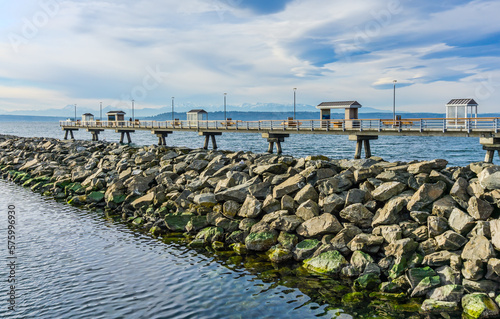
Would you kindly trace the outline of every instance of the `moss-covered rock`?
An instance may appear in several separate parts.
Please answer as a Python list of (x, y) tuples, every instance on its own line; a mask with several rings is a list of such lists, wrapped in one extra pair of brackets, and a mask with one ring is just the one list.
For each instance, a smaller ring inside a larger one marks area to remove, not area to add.
[(235, 243), (230, 246), (238, 255), (243, 255), (247, 254), (247, 250), (245, 245), (242, 243)]
[(365, 294), (361, 292), (351, 292), (353, 293), (348, 293), (343, 296), (342, 299), (342, 304), (346, 306), (353, 307), (365, 302), (366, 302)]
[(274, 231), (266, 231), (262, 232), (258, 232), (249, 234), (245, 239), (245, 244), (247, 249), (257, 251), (265, 251), (267, 250), (277, 243), (278, 234)]
[(97, 203), (103, 201), (104, 199), (104, 192), (102, 191), (94, 191), (87, 195), (87, 200), (91, 202)]
[(180, 214), (176, 213), (174, 214), (169, 214), (164, 217), (165, 224), (167, 228), (171, 231), (177, 232), (181, 232), (185, 231), (187, 225), (193, 216), (193, 214)]
[(466, 318), (484, 318), (497, 317), (500, 313), (498, 305), (487, 295), (483, 293), (474, 293), (466, 295), (462, 298), (462, 304), (463, 312)]
[(268, 256), (272, 263), (282, 263), (288, 261), (292, 259), (293, 255), (291, 251), (285, 248), (284, 248), (276, 246), (270, 249), (267, 253)]
[(378, 275), (374, 273), (370, 273), (363, 275), (356, 279), (353, 284), (353, 289), (356, 291), (364, 291), (368, 290), (368, 291), (377, 289), (381, 282), (381, 281)]
[(324, 252), (315, 257), (308, 259), (304, 260), (303, 264), (305, 268), (319, 273), (332, 274), (336, 274), (340, 272), (341, 268), (347, 264), (347, 260), (336, 250)]
[(202, 230), (196, 235), (196, 239), (202, 239), (207, 243), (212, 243), (216, 241), (222, 241), (224, 236), (224, 231), (222, 228), (213, 226), (211, 227), (207, 227)]

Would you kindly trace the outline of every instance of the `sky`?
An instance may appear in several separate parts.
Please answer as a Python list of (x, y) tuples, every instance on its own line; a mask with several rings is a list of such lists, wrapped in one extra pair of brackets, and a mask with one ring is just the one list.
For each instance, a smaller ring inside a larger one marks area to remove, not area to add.
[(258, 110), (287, 111), (294, 102), (294, 90), (299, 111), (316, 111), (315, 106), (324, 101), (357, 100), (362, 106), (392, 111), (395, 79), (396, 109), (408, 112), (445, 112), (445, 104), (452, 98), (474, 98), (479, 104), (479, 113), (500, 113), (500, 0), (419, 0), (182, 0), (109, 0), (105, 1), (41, 0), (2, 1), (0, 5), (0, 114), (17, 111), (60, 109), (74, 104), (98, 110), (100, 104), (126, 110), (134, 99), (138, 117), (142, 108), (155, 108), (168, 112), (173, 96), (177, 109), (202, 108), (221, 111), (225, 92), (228, 109), (243, 111)]

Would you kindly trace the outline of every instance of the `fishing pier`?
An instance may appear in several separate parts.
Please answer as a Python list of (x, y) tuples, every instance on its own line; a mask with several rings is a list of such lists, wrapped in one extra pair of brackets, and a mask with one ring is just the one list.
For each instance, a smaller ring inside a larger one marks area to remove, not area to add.
[[(298, 120), (291, 118), (284, 120), (271, 120), (249, 121), (227, 119), (223, 120), (210, 120), (203, 118), (207, 113), (202, 110), (193, 110), (188, 113), (188, 120), (154, 121), (125, 120), (123, 111), (114, 111), (108, 112), (108, 121), (101, 121), (90, 118), (80, 121), (61, 121), (60, 126), (65, 132), (65, 140), (69, 135), (74, 138), (73, 131), (83, 129), (92, 134), (92, 140), (96, 142), (99, 138), (99, 133), (105, 130), (113, 130), (120, 135), (120, 143), (124, 142), (125, 136), (130, 144), (131, 138), (130, 134), (136, 131), (149, 131), (158, 137), (158, 145), (167, 145), (167, 136), (176, 132), (195, 132), (204, 137), (203, 149), (208, 149), (210, 141), (213, 148), (217, 150), (216, 136), (220, 136), (224, 133), (258, 133), (269, 143), (268, 152), (272, 153), (275, 147), (279, 155), (282, 151), (281, 143), (292, 134), (309, 134), (346, 135), (351, 140), (356, 142), (354, 158), (360, 159), (364, 147), (365, 158), (371, 157), (370, 140), (376, 140), (380, 136), (419, 136), (470, 137), (479, 138), (479, 142), (486, 152), (485, 161), (492, 164), (495, 150), (500, 154), (500, 118), (491, 117), (475, 117), (456, 117), (461, 114), (469, 116), (468, 112), (461, 113), (456, 104), (447, 105), (448, 109), (455, 108), (452, 118), (447, 111), (447, 118), (432, 118), (402, 119), (398, 116), (394, 119), (358, 119), (357, 109), (362, 106), (353, 100), (348, 102), (330, 102), (322, 103), (318, 107), (321, 111), (321, 120)], [(345, 119), (330, 119), (329, 109), (345, 108)]]

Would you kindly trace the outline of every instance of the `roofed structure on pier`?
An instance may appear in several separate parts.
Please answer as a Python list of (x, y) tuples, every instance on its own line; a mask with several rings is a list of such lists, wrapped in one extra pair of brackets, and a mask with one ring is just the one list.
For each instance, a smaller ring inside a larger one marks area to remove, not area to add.
[(110, 111), (106, 113), (108, 118), (108, 121), (125, 121), (124, 116), (126, 113), (120, 110), (118, 111)]
[(194, 124), (199, 121), (206, 120), (208, 120), (208, 114), (205, 110), (201, 109), (193, 109), (187, 112), (187, 119), (189, 122), (190, 123)]
[(354, 119), (358, 119), (358, 109), (363, 106), (356, 101), (337, 101), (335, 102), (323, 102), (319, 104), (316, 108), (320, 109), (320, 119), (330, 119), (331, 113), (331, 109), (345, 109), (345, 120)]
[(90, 113), (85, 113), (83, 114), (82, 115), (82, 121), (84, 122), (89, 121), (93, 121), (94, 119), (94, 115)]

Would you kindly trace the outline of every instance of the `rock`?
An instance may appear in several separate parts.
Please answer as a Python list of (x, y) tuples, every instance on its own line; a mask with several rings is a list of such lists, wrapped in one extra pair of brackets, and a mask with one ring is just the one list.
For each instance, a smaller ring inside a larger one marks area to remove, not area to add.
[(347, 207), (353, 204), (360, 203), (360, 204), (365, 202), (367, 198), (369, 198), (370, 195), (366, 192), (360, 189), (354, 188), (348, 191), (346, 198), (345, 207)]
[(421, 268), (413, 268), (408, 270), (406, 276), (406, 277), (412, 288), (413, 289), (425, 278), (436, 276), (436, 273), (432, 268), (428, 267), (425, 267)]
[(278, 241), (281, 246), (289, 250), (293, 250), (295, 246), (296, 246), (298, 242), (298, 237), (295, 235), (287, 232), (281, 231), (278, 237)]
[(371, 291), (376, 290), (381, 283), (381, 281), (379, 275), (373, 273), (369, 273), (361, 276), (354, 281), (353, 285), (353, 289), (356, 291)]
[(287, 215), (279, 217), (271, 223), (271, 227), (275, 229), (284, 231), (289, 232), (293, 232), (299, 225), (303, 223), (303, 220), (299, 217), (295, 215)]
[(448, 163), (446, 160), (442, 159), (434, 159), (436, 160), (421, 162), (409, 165), (408, 170), (408, 172), (415, 175), (415, 174), (424, 173), (429, 173), (433, 170), (440, 170), (445, 168)]
[(459, 207), (457, 203), (451, 196), (447, 195), (442, 198), (436, 201), (432, 204), (432, 214), (440, 217), (449, 218), (450, 215), (454, 208), (455, 208)]
[(354, 226), (350, 226), (341, 230), (334, 238), (330, 240), (330, 242), (334, 249), (339, 251), (340, 252), (345, 255), (351, 254), (351, 250), (347, 247), (348, 243), (352, 241), (354, 237), (362, 232), (358, 227)]
[(307, 200), (307, 201), (301, 204), (298, 208), (295, 214), (299, 217), (304, 220), (308, 220), (319, 215), (319, 207), (317, 203), (311, 200)]
[(317, 249), (321, 244), (320, 240), (314, 239), (305, 239), (297, 244), (293, 252), (293, 256), (296, 261), (301, 261), (306, 259), (312, 256)]
[(440, 315), (443, 313), (449, 314), (450, 313), (459, 313), (461, 310), (458, 302), (452, 302), (442, 301), (431, 299), (426, 299), (422, 304), (420, 311), (420, 313), (428, 315)]
[(213, 227), (209, 227), (205, 228), (198, 233), (195, 238), (203, 240), (206, 243), (212, 243), (218, 241), (222, 241), (223, 239), (224, 230), (221, 228), (211, 226)]
[(377, 227), (373, 229), (372, 234), (378, 236), (382, 236), (385, 240), (388, 243), (392, 243), (398, 240), (402, 239), (402, 230), (400, 226), (398, 225), (384, 225), (382, 226), (377, 226)]
[(423, 260), (422, 264), (427, 265), (432, 267), (436, 267), (448, 265), (450, 266), (454, 259), (460, 258), (460, 256), (454, 253), (447, 251), (438, 251), (440, 252), (431, 253), (426, 255)]
[(467, 209), (470, 196), (468, 192), (469, 183), (465, 178), (459, 177), (454, 184), (450, 191), (450, 194), (452, 197), (462, 208)]
[(354, 204), (347, 207), (342, 210), (339, 215), (343, 218), (348, 220), (358, 226), (362, 228), (368, 228), (371, 226), (374, 214), (361, 204), (359, 202), (358, 204)]
[(474, 220), (471, 216), (457, 208), (455, 208), (451, 213), (448, 222), (449, 226), (458, 233), (462, 235), (465, 235), (472, 230), (475, 224), (474, 225)]
[(289, 195), (285, 195), (281, 198), (280, 207), (283, 210), (287, 210), (290, 212), (295, 212), (295, 203), (294, 199), (290, 196)]
[(348, 170), (343, 172), (332, 177), (320, 180), (316, 183), (316, 185), (321, 194), (327, 196), (334, 193), (338, 193), (349, 189), (354, 183), (354, 174)]
[(462, 303), (463, 313), (469, 316), (469, 318), (489, 318), (498, 316), (500, 314), (500, 310), (497, 304), (487, 295), (483, 293), (471, 293), (473, 294), (468, 294), (463, 297), (461, 303)]
[(462, 283), (466, 291), (471, 292), (481, 292), (490, 294), (495, 293), (498, 289), (498, 282), (489, 280), (475, 280), (463, 279)]
[(87, 196), (87, 200), (94, 203), (98, 203), (102, 201), (103, 201), (105, 196), (103, 191), (93, 191)]
[(325, 213), (337, 213), (344, 207), (346, 200), (342, 197), (337, 194), (331, 194), (321, 200), (320, 201), (320, 205), (323, 209)]
[(248, 195), (245, 200), (239, 211), (238, 216), (246, 218), (255, 218), (259, 216), (262, 210), (262, 203), (254, 197), (250, 195)]
[(286, 172), (287, 168), (288, 167), (284, 164), (270, 164), (266, 165), (260, 165), (254, 168), (253, 170), (254, 174), (261, 175), (266, 174), (264, 173), (278, 174), (282, 174)]
[(472, 238), (471, 238), (469, 242), (464, 247), (461, 255), (462, 259), (475, 260), (480, 260), (487, 263), (490, 258), (494, 258), (496, 256), (495, 251), (490, 241), (486, 237), (482, 236), (477, 236)]
[(488, 276), (489, 274), (490, 278), (493, 274), (497, 276), (500, 276), (500, 259), (494, 258), (489, 258), (491, 259), (487, 260), (487, 268), (488, 274), (485, 278), (490, 279)]
[(372, 196), (375, 200), (380, 201), (386, 201), (395, 196), (399, 195), (406, 187), (406, 185), (402, 183), (398, 182), (386, 182), (377, 187), (372, 193)]
[(448, 230), (435, 238), (437, 245), (438, 250), (447, 250), (452, 251), (457, 250), (466, 244), (468, 241), (466, 238), (452, 230)]
[(438, 268), (437, 267), (436, 271), (440, 279), (442, 285), (460, 285), (462, 281), (461, 274), (460, 272), (455, 271), (449, 266), (443, 266)]
[(437, 276), (426, 277), (421, 280), (413, 290), (411, 294), (411, 297), (415, 297), (424, 296), (434, 288), (439, 286), (440, 284), (440, 280), (439, 276), (435, 275)]
[(468, 202), (468, 207), (467, 211), (474, 219), (479, 220), (486, 220), (489, 218), (493, 211), (493, 207), (486, 201), (480, 199), (476, 197), (471, 197), (469, 201)]
[(259, 199), (264, 199), (269, 195), (271, 194), (271, 183), (267, 182), (263, 182), (261, 183), (255, 184), (251, 186), (248, 188), (249, 194)]
[(131, 204), (135, 209), (138, 209), (144, 206), (146, 206), (150, 205), (153, 201), (154, 197), (154, 193), (152, 192), (149, 193), (133, 201)]
[(448, 221), (443, 217), (434, 216), (430, 216), (428, 219), (428, 226), (429, 238), (433, 238), (444, 233), (447, 229), (448, 231)]
[(275, 246), (270, 249), (267, 253), (268, 256), (272, 263), (281, 263), (286, 262), (292, 259), (293, 255), (291, 251), (285, 248)]
[(360, 250), (367, 253), (375, 253), (379, 251), (380, 247), (384, 243), (384, 238), (380, 236), (376, 236), (364, 233), (360, 233), (354, 237), (346, 246), (352, 251)]
[(420, 210), (425, 207), (429, 205), (442, 196), (442, 195), (446, 189), (446, 185), (443, 181), (439, 181), (434, 184), (429, 184), (427, 183), (421, 186), (418, 190), (412, 197), (407, 206), (408, 211), (416, 210)]
[(350, 264), (352, 264), (358, 273), (362, 273), (367, 265), (374, 262), (373, 258), (369, 255), (368, 254), (361, 251), (354, 251), (352, 255), (350, 260)]
[(201, 194), (195, 195), (195, 196), (193, 200), (194, 203), (205, 207), (212, 207), (216, 205), (217, 203), (216, 198), (215, 200), (215, 195), (211, 193), (203, 193), (205, 194)]
[(490, 220), (490, 231), (492, 236), (491, 241), (496, 250), (500, 250), (500, 219)]
[(337, 219), (337, 218), (330, 214), (325, 213), (321, 215), (307, 220), (297, 227), (296, 231), (298, 235), (306, 237), (312, 237), (326, 234), (328, 233), (335, 234), (342, 230), (342, 226)]
[(319, 195), (318, 194), (314, 187), (309, 184), (306, 184), (295, 196), (294, 200), (298, 203), (301, 204), (305, 202), (310, 200), (314, 202), (318, 202)]
[(500, 189), (500, 166), (490, 166), (492, 167), (488, 167), (481, 171), (478, 175), (479, 182), (481, 186), (485, 189), (490, 190)]
[(258, 176), (251, 179), (244, 183), (227, 189), (219, 192), (214, 193), (218, 202), (223, 202), (229, 200), (233, 200), (239, 203), (243, 203), (249, 193), (249, 187), (256, 184), (261, 182)]
[(237, 202), (230, 200), (225, 202), (224, 201), (222, 214), (227, 217), (229, 218), (233, 218), (237, 215), (239, 211), (241, 206)]
[(272, 230), (271, 231), (251, 233), (245, 238), (245, 245), (248, 250), (259, 251), (265, 251), (267, 250), (277, 243), (278, 235), (276, 231)]
[(490, 224), (490, 222), (486, 221), (477, 221), (475, 226), (467, 235), (468, 239), (477, 236), (484, 236), (489, 239), (491, 239)]
[(330, 275), (338, 274), (342, 268), (347, 264), (347, 261), (338, 251), (334, 250), (325, 252), (313, 258), (307, 259), (303, 262), (304, 267), (313, 271)]
[(241, 220), (239, 224), (239, 229), (243, 231), (250, 231), (250, 230), (257, 222), (255, 219), (245, 218)]
[(171, 231), (174, 232), (184, 232), (186, 227), (192, 216), (191, 214), (179, 214), (175, 213), (177, 214), (169, 214), (164, 217), (166, 227)]
[(372, 223), (372, 228), (380, 225), (389, 225), (398, 223), (400, 218), (400, 213), (407, 204), (411, 196), (406, 195), (403, 193), (391, 199), (385, 204), (383, 208), (378, 210), (375, 214)]
[(397, 240), (391, 243), (385, 247), (385, 255), (388, 256), (400, 257), (405, 256), (410, 256), (417, 249), (418, 245), (419, 244), (412, 239), (408, 238), (404, 238), (404, 239)]
[(431, 215), (427, 212), (419, 211), (413, 211), (409, 213), (411, 214), (410, 215), (413, 220), (422, 225), (427, 225), (428, 223), (428, 219)]
[(287, 180), (280, 184), (274, 187), (273, 192), (273, 197), (277, 199), (279, 199), (285, 195), (287, 195), (295, 192), (301, 189), (305, 186), (305, 178), (299, 174), (297, 174), (287, 179)]
[(480, 260), (466, 260), (463, 262), (462, 273), (463, 277), (466, 279), (470, 280), (477, 281), (483, 278), (484, 272), (484, 266), (482, 261)]
[(288, 215), (288, 211), (284, 210), (281, 210), (266, 214), (262, 217), (261, 222), (263, 222), (269, 224), (273, 223), (276, 220), (281, 217)]
[(280, 202), (276, 199), (271, 196), (273, 195), (268, 195), (265, 199), (263, 203), (262, 209), (266, 214), (269, 213), (271, 213), (280, 210), (281, 206)]
[(186, 225), (186, 231), (189, 232), (196, 232), (200, 230), (209, 226), (209, 224), (206, 216), (192, 216), (190, 220)]

